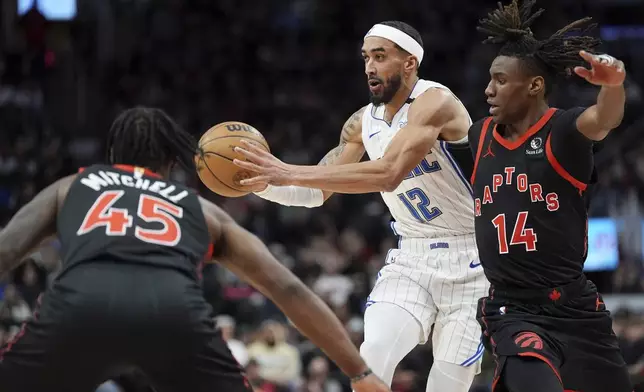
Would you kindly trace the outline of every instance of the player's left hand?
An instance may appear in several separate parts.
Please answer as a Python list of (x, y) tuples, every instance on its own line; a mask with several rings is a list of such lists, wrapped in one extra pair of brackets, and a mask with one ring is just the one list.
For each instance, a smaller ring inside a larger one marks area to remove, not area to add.
[(283, 162), (270, 153), (246, 141), (242, 140), (244, 147), (235, 147), (235, 151), (243, 155), (248, 161), (244, 161), (234, 158), (233, 163), (237, 166), (255, 173), (255, 176), (247, 179), (241, 180), (240, 184), (247, 186), (263, 183), (280, 186), (281, 185), (292, 185), (294, 166)]
[(585, 79), (592, 84), (600, 86), (619, 86), (623, 84), (625, 79), (626, 74), (625, 67), (623, 62), (609, 55), (605, 54), (598, 55), (589, 53), (585, 51), (580, 51), (579, 55), (591, 65), (591, 70), (580, 66), (574, 67), (574, 72), (579, 76)]

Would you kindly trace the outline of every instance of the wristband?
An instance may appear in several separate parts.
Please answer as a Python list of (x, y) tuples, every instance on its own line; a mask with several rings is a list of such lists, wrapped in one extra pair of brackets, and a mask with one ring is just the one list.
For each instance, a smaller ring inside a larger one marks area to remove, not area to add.
[(373, 374), (373, 371), (371, 369), (367, 369), (366, 371), (357, 376), (350, 378), (351, 383), (354, 383), (362, 380), (372, 374)]
[(274, 186), (268, 185), (266, 189), (260, 192), (254, 192), (258, 197), (287, 206), (300, 206), (310, 208), (321, 206), (324, 202), (323, 192), (318, 189), (295, 186)]

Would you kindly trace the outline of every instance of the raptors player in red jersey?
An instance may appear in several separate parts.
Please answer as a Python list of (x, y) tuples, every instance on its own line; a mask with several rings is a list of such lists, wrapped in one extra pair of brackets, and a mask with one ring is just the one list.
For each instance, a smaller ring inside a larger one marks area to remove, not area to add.
[(251, 284), (275, 302), (302, 332), (325, 351), (352, 380), (355, 392), (386, 392), (390, 389), (370, 371), (339, 321), (327, 306), (287, 269), (276, 260), (260, 240), (240, 226), (225, 212), (190, 189), (168, 178), (175, 162), (191, 169), (197, 142), (160, 109), (134, 108), (124, 112), (112, 123), (107, 144), (108, 164), (90, 166), (78, 174), (62, 178), (41, 192), (17, 213), (0, 234), (0, 274), (14, 267), (45, 238), (57, 234), (62, 246), (62, 269), (44, 298), (33, 320), (26, 324), (16, 339), (0, 350), (0, 389), (4, 392), (87, 392), (93, 390), (112, 373), (129, 366), (142, 370), (159, 392), (204, 392), (209, 391), (246, 392), (252, 389), (222, 338), (215, 330), (210, 307), (205, 301), (200, 284), (202, 262), (210, 262), (213, 258)]
[[(484, 333), (484, 342), (495, 356), (496, 370), (493, 392), (557, 392), (570, 391), (593, 392), (631, 392), (627, 370), (611, 327), (611, 319), (594, 284), (586, 279), (582, 271), (587, 251), (587, 188), (594, 180), (593, 143), (603, 139), (622, 121), (625, 99), (623, 83), (625, 78), (624, 63), (610, 56), (592, 54), (587, 51), (599, 44), (597, 39), (579, 33), (589, 19), (574, 22), (544, 40), (536, 39), (529, 27), (544, 10), (531, 13), (535, 0), (525, 0), (522, 5), (515, 0), (510, 5), (498, 8), (481, 21), (479, 29), (487, 35), (486, 43), (499, 44), (502, 48), (490, 67), (490, 81), (486, 89), (491, 115), (470, 127), (469, 138), (475, 161), (472, 182), (475, 200), (475, 229), (482, 266), (491, 284), (489, 296), (480, 299), (477, 317)], [(589, 107), (564, 110), (548, 107), (548, 97), (558, 76), (574, 73), (590, 83), (601, 87), (596, 104)], [(590, 69), (584, 68), (582, 59), (590, 64)]]

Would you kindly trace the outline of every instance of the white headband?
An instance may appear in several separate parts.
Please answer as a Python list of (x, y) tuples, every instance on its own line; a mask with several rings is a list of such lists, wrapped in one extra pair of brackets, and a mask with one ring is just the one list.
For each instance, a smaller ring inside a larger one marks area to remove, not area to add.
[(421, 45), (417, 41), (407, 34), (393, 27), (381, 24), (376, 24), (368, 31), (364, 38), (375, 36), (387, 39), (393, 42), (417, 58), (419, 65), (422, 62), (424, 51)]

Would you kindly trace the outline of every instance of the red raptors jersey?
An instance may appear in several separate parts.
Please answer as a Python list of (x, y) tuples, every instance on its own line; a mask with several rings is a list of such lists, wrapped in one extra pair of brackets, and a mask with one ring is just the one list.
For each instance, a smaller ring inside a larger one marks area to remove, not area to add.
[(590, 147), (574, 145), (569, 147), (581, 149), (583, 166), (590, 165), (587, 178), (576, 178), (563, 167), (561, 161), (566, 152), (556, 155), (553, 151), (553, 143), (559, 142), (557, 137), (567, 132), (577, 138), (584, 137), (576, 130), (576, 119), (582, 110), (568, 111), (549, 109), (524, 135), (515, 141), (502, 138), (502, 126), (495, 124), (490, 117), (477, 122), (470, 128), (469, 137), (475, 159), (474, 171), (471, 179), (475, 201), (475, 224), (477, 243), (482, 265), (488, 278), (492, 285), (519, 288), (534, 288), (553, 287), (573, 280), (581, 275), (587, 251), (587, 188), (592, 176), (592, 142), (588, 141)]

